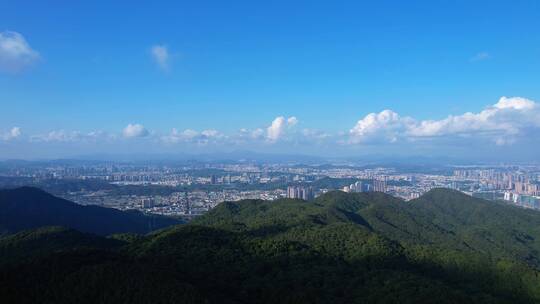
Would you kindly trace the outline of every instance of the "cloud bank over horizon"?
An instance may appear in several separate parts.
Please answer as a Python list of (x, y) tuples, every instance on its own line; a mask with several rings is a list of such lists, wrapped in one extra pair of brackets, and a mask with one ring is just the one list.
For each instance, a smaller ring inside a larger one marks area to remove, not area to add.
[(503, 148), (504, 151), (510, 151), (518, 146), (522, 149), (540, 149), (540, 104), (532, 100), (521, 97), (501, 97), (497, 102), (476, 113), (469, 112), (458, 115), (449, 115), (444, 119), (420, 120), (406, 116), (402, 116), (393, 110), (387, 109), (377, 113), (370, 113), (362, 117), (348, 130), (344, 130), (333, 134), (320, 130), (305, 128), (297, 128), (301, 121), (295, 116), (278, 116), (266, 125), (254, 128), (243, 128), (235, 132), (228, 133), (213, 129), (198, 130), (172, 128), (169, 133), (146, 128), (142, 123), (130, 123), (118, 132), (111, 132), (96, 130), (90, 132), (53, 130), (39, 134), (22, 134), (20, 127), (14, 127), (8, 130), (0, 131), (0, 142), (16, 142), (38, 143), (52, 145), (56, 143), (75, 145), (79, 143), (104, 143), (96, 146), (96, 151), (111, 144), (117, 149), (138, 146), (137, 150), (151, 145), (155, 150), (163, 149), (169, 151), (209, 150), (218, 151), (222, 150), (247, 149), (288, 152), (300, 152), (309, 151), (324, 154), (340, 151), (344, 154), (352, 154), (362, 152), (376, 152), (383, 149), (401, 149), (405, 147), (412, 152), (421, 153), (444, 154), (448, 149), (475, 152), (479, 149)]

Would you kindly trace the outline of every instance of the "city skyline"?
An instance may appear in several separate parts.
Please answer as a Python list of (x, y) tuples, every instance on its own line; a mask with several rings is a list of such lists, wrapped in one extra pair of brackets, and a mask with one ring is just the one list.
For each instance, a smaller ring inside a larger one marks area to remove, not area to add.
[(393, 1), (377, 4), (346, 3), (330, 8), (309, 2), (275, 3), (264, 8), (249, 3), (157, 4), (133, 8), (118, 22), (117, 17), (124, 6), (97, 1), (92, 4), (54, 4), (34, 3), (23, 9), (18, 3), (9, 1), (0, 5), (0, 159), (48, 159), (100, 154), (197, 154), (251, 151), (258, 153), (307, 155), (327, 157), (363, 157), (371, 155), (440, 157), (449, 156), (461, 159), (504, 161), (536, 161), (540, 142), (540, 100), (537, 71), (540, 66), (540, 42), (534, 32), (540, 24), (538, 4), (532, 0), (510, 4), (462, 1), (429, 3), (417, 0), (406, 4)]

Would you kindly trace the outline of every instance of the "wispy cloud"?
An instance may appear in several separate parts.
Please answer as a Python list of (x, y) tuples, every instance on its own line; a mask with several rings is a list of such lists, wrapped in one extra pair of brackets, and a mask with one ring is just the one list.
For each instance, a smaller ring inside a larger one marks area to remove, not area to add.
[(78, 131), (54, 130), (43, 134), (39, 134), (30, 136), (30, 142), (61, 143), (97, 142), (101, 142), (108, 139), (115, 139), (115, 136), (107, 134), (106, 132), (100, 131), (94, 131), (85, 133)]
[(487, 52), (480, 52), (471, 57), (470, 60), (471, 62), (475, 62), (487, 60), (492, 58), (491, 54), (490, 54)]
[(153, 59), (159, 67), (160, 69), (164, 71), (168, 71), (170, 68), (170, 56), (169, 51), (167, 46), (163, 45), (153, 45), (151, 49), (151, 54)]
[(39, 53), (32, 49), (24, 37), (19, 33), (11, 31), (0, 32), (0, 71), (15, 72), (19, 72), (35, 63), (40, 57)]
[(8, 131), (2, 134), (0, 134), (0, 139), (7, 141), (15, 139), (20, 137), (22, 133), (20, 128), (18, 127), (13, 127)]

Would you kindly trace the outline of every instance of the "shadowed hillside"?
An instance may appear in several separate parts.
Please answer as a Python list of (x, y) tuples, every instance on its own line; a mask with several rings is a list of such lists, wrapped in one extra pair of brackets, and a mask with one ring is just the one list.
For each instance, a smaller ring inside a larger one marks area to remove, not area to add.
[(63, 226), (86, 232), (103, 235), (126, 232), (145, 233), (168, 226), (180, 223), (176, 220), (158, 216), (147, 216), (139, 212), (125, 212), (114, 209), (95, 206), (84, 206), (56, 197), (36, 188), (28, 187), (23, 187), (9, 190), (0, 190), (0, 235), (43, 226)]

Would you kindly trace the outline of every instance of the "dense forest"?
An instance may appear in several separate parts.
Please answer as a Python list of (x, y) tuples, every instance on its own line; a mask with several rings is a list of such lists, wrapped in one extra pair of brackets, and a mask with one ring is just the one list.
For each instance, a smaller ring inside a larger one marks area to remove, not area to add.
[(434, 189), (416, 200), (405, 201), (380, 193), (357, 193), (329, 192), (310, 202), (286, 199), (275, 201), (249, 200), (223, 203), (207, 214), (187, 224), (169, 227), (146, 235), (123, 233), (101, 237), (62, 227), (45, 227), (17, 232), (0, 238), (0, 298), (3, 303), (371, 303), (540, 303), (540, 213), (470, 197), (459, 192), (446, 189)]

